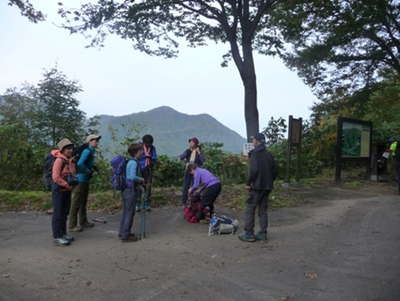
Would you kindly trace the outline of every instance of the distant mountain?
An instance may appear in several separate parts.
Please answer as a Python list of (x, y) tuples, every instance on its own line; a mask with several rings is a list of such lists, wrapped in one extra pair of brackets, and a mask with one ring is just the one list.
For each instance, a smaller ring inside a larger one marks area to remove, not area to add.
[(111, 135), (110, 126), (118, 130), (120, 138), (125, 136), (126, 132), (123, 127), (122, 124), (131, 125), (137, 124), (144, 128), (140, 132), (140, 136), (148, 133), (154, 136), (156, 148), (160, 154), (164, 154), (172, 156), (177, 156), (186, 148), (190, 137), (198, 137), (201, 142), (219, 142), (224, 144), (223, 149), (228, 152), (235, 153), (240, 153), (245, 139), (235, 132), (224, 125), (208, 114), (192, 115), (183, 114), (169, 107), (164, 106), (145, 112), (141, 112), (123, 116), (118, 116), (100, 115), (100, 132), (103, 137), (102, 144), (105, 148), (109, 148), (112, 142)]

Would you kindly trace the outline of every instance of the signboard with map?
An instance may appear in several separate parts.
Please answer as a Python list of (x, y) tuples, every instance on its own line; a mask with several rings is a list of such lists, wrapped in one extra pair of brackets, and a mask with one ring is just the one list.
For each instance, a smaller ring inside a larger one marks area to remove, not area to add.
[(349, 121), (344, 120), (342, 124), (342, 134), (341, 153), (343, 158), (370, 158), (371, 126), (367, 124)]
[(340, 182), (341, 178), (342, 163), (349, 160), (365, 162), (368, 174), (370, 173), (371, 159), (372, 128), (372, 123), (368, 121), (358, 120), (340, 117), (337, 123), (337, 131), (336, 166), (336, 172), (335, 176), (336, 182)]

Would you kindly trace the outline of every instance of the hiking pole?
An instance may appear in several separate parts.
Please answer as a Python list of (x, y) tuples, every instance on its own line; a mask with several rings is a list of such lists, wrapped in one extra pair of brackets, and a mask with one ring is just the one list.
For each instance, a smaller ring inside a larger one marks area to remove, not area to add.
[(146, 189), (142, 187), (141, 189), (140, 206), (141, 210), (140, 231), (140, 239), (144, 239), (146, 236), (146, 211), (145, 207), (146, 193)]

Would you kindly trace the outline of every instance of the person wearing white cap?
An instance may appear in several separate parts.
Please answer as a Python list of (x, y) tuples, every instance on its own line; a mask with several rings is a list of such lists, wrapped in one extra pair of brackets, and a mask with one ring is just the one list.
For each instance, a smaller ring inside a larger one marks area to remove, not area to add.
[(78, 171), (77, 176), (79, 183), (73, 192), (69, 223), (69, 231), (74, 232), (79, 232), (86, 228), (90, 228), (94, 226), (94, 223), (89, 222), (87, 216), (87, 205), (89, 190), (89, 183), (95, 169), (95, 151), (98, 146), (101, 136), (95, 135), (89, 135), (86, 139), (86, 144), (78, 159), (77, 166)]

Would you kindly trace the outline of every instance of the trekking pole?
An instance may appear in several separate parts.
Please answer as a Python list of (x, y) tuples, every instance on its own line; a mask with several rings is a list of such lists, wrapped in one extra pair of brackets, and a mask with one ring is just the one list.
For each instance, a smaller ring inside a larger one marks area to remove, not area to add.
[(146, 236), (146, 210), (145, 206), (146, 194), (146, 190), (145, 188), (141, 188), (140, 206), (141, 210), (140, 212), (141, 212), (140, 231), (140, 239), (144, 239)]

